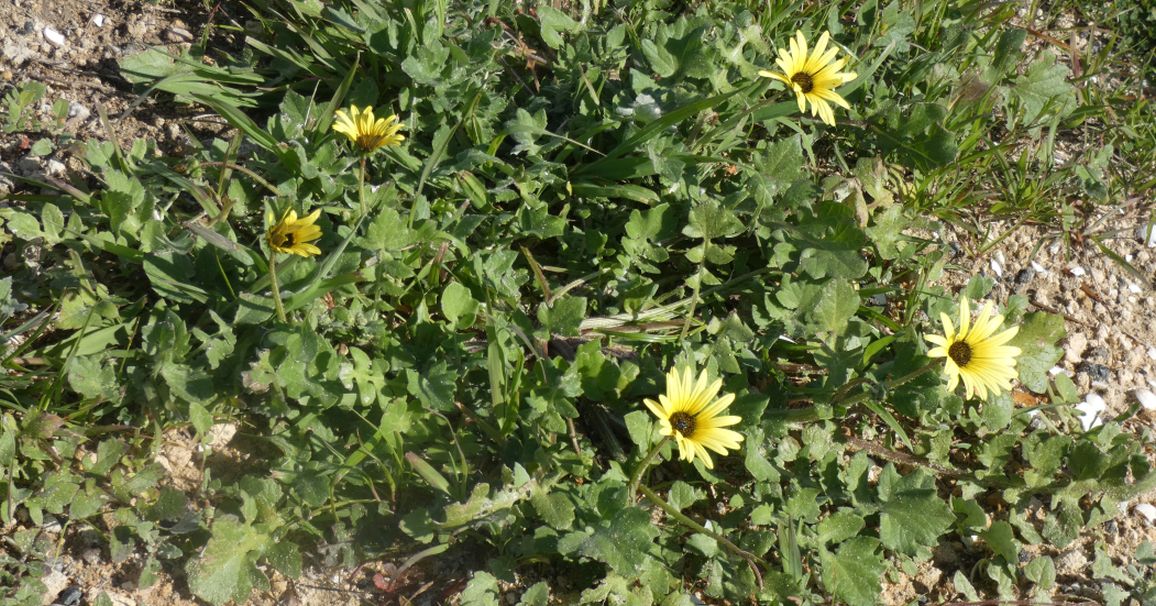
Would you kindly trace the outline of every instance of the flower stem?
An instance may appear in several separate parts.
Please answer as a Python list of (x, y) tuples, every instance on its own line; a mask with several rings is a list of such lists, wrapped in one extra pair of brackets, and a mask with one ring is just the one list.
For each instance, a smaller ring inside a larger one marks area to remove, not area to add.
[(700, 293), (707, 253), (710, 246), (710, 238), (704, 238), (703, 249), (703, 256), (699, 263), (696, 281), (693, 289), (692, 296), (687, 314), (680, 336), (680, 340), (684, 339), (686, 336), (693, 318), (700, 297)]
[(269, 258), (269, 262), (268, 266), (271, 283), (271, 289), (275, 308), (277, 316), (280, 322), (285, 323), (287, 320), (282, 301), (277, 274), (276, 263), (276, 252), (271, 251)]
[(361, 213), (362, 219), (368, 214), (368, 210), (365, 195), (365, 184), (367, 164), (367, 159), (365, 155), (362, 155), (360, 162), (360, 168), (358, 176), (358, 181), (359, 185), (358, 190)]
[(677, 510), (648, 487), (640, 485), (638, 489), (649, 500), (678, 522), (697, 532), (708, 536), (715, 540), (727, 550), (746, 561), (758, 579), (760, 587), (762, 586), (762, 576), (755, 563), (764, 567), (769, 567), (768, 563), (761, 558), (739, 547), (719, 533), (708, 529)]
[(664, 436), (660, 441), (655, 444), (642, 461), (631, 476), (627, 494), (628, 504), (633, 504), (640, 486), (641, 480), (645, 471), (657, 456), (661, 448), (670, 440), (670, 436)]

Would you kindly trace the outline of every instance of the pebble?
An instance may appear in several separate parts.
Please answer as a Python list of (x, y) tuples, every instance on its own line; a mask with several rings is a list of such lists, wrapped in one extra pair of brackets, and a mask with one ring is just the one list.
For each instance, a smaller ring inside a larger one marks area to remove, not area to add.
[(1017, 272), (1014, 278), (1015, 283), (1018, 285), (1023, 285), (1031, 281), (1035, 277), (1036, 271), (1032, 268), (1025, 268)]
[(1038, 274), (1043, 275), (1047, 275), (1048, 271), (1043, 265), (1034, 260), (1030, 262), (1031, 268), (1035, 270)]
[(49, 176), (60, 176), (64, 174), (66, 170), (66, 166), (60, 161), (53, 159), (49, 159), (45, 165), (45, 174)]
[(42, 31), (42, 34), (45, 40), (57, 47), (61, 47), (65, 45), (66, 39), (62, 33), (50, 26), (46, 26)]
[(1080, 422), (1085, 432), (1095, 427), (1102, 425), (1103, 421), (1099, 416), (1107, 410), (1107, 406), (1102, 397), (1094, 393), (1089, 393), (1081, 403), (1076, 405), (1076, 409), (1080, 412)]
[(70, 581), (68, 577), (58, 570), (51, 569), (48, 573), (41, 577), (40, 581), (44, 585), (45, 589), (44, 596), (56, 596), (62, 593), (69, 585)]
[(1150, 359), (1155, 360), (1156, 360), (1156, 347), (1149, 347), (1147, 350), (1147, 354)]
[(102, 13), (97, 13), (93, 15), (91, 20), (93, 24), (100, 28), (105, 24), (106, 18)]
[(1078, 364), (1076, 368), (1077, 372), (1087, 374), (1092, 381), (1106, 382), (1110, 377), (1110, 370), (1104, 365), (1085, 361)]
[(1056, 571), (1058, 575), (1079, 577), (1083, 575), (1084, 569), (1088, 562), (1086, 557), (1080, 550), (1072, 550), (1064, 553), (1057, 558), (1055, 562), (1056, 566)]
[(84, 105), (77, 102), (72, 102), (69, 107), (69, 117), (78, 121), (81, 122), (87, 119), (91, 114), (90, 110)]
[(1080, 362), (1087, 347), (1088, 343), (1087, 338), (1083, 333), (1073, 333), (1068, 337), (1065, 349), (1065, 361), (1074, 365)]
[(990, 263), (990, 267), (997, 277), (1002, 279), (1003, 275), (1003, 267), (1001, 263), (995, 259), (991, 259)]
[(1069, 271), (1074, 276), (1081, 277), (1087, 274), (1086, 270), (1082, 267), (1077, 265), (1072, 267)]
[(62, 591), (55, 599), (54, 606), (80, 606), (83, 598), (83, 593), (79, 587), (71, 586)]
[(1140, 389), (1135, 392), (1135, 397), (1144, 409), (1149, 411), (1156, 410), (1156, 393), (1147, 389)]
[(194, 38), (193, 34), (186, 29), (176, 26), (168, 28), (165, 32), (165, 36), (168, 41), (176, 43), (187, 42), (192, 42)]
[(1140, 503), (1134, 506), (1135, 511), (1143, 516), (1150, 525), (1156, 522), (1156, 506), (1149, 503)]

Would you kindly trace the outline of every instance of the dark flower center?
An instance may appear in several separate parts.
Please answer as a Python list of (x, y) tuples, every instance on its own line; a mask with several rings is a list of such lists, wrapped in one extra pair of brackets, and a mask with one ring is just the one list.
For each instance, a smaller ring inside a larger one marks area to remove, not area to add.
[(950, 346), (948, 350), (949, 357), (959, 366), (966, 366), (972, 357), (972, 349), (970, 345), (963, 341), (957, 341)]
[(804, 72), (798, 72), (791, 77), (791, 81), (799, 86), (804, 94), (813, 91), (814, 85), (812, 75)]
[(669, 420), (673, 428), (681, 434), (685, 438), (691, 438), (696, 428), (696, 421), (694, 417), (684, 412), (677, 412), (670, 416)]

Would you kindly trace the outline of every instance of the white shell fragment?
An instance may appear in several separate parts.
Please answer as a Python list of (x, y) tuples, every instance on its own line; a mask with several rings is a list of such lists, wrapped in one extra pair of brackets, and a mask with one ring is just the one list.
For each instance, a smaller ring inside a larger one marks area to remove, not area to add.
[(1002, 264), (996, 259), (990, 259), (990, 266), (992, 270), (998, 278), (1002, 278), (1004, 273)]
[(1043, 275), (1047, 274), (1048, 270), (1042, 265), (1036, 261), (1032, 260), (1030, 264), (1033, 270), (1037, 272), (1038, 274)]
[(1144, 409), (1149, 410), (1156, 410), (1156, 393), (1147, 389), (1140, 389), (1135, 392), (1135, 397)]
[(1077, 277), (1081, 277), (1087, 274), (1086, 270), (1083, 267), (1076, 265), (1069, 270), (1072, 275)]
[(105, 22), (106, 18), (103, 14), (99, 13), (95, 13), (90, 21), (99, 28), (103, 26)]
[(50, 26), (46, 26), (42, 31), (42, 35), (47, 41), (55, 46), (60, 47), (64, 46), (66, 42), (65, 36), (60, 32)]
[(1099, 416), (1107, 410), (1107, 406), (1102, 397), (1094, 393), (1089, 393), (1081, 403), (1076, 405), (1077, 410), (1081, 412), (1080, 421), (1084, 431), (1088, 431), (1095, 427), (1102, 425), (1103, 421)]
[(1137, 237), (1149, 247), (1156, 247), (1156, 225), (1152, 224), (1143, 224), (1137, 228)]
[(1134, 506), (1134, 510), (1145, 518), (1148, 523), (1151, 524), (1156, 521), (1156, 506), (1149, 503), (1139, 503)]

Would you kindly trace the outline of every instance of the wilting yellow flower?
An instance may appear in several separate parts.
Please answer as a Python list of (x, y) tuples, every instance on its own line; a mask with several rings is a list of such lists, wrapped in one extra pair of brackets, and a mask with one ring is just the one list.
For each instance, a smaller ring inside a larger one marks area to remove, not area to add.
[(741, 418), (737, 416), (719, 416), (735, 399), (734, 394), (727, 394), (715, 399), (722, 385), (721, 378), (709, 383), (705, 369), (695, 381), (691, 369), (685, 368), (680, 376), (677, 369), (671, 369), (667, 375), (666, 393), (659, 395), (659, 402), (649, 399), (644, 400), (645, 405), (660, 419), (660, 434), (675, 438), (682, 459), (689, 462), (697, 455), (708, 469), (713, 468), (713, 462), (707, 448), (725, 456), (727, 449), (737, 449), (743, 438), (738, 432), (724, 428), (741, 422)]
[(1013, 327), (996, 334), (1003, 321), (1003, 316), (997, 315), (993, 317), (991, 302), (985, 305), (978, 318), (972, 326), (968, 299), (963, 297), (960, 306), (960, 327), (956, 332), (949, 316), (941, 313), (944, 335), (926, 335), (925, 339), (937, 346), (928, 351), (928, 356), (935, 358), (945, 358), (947, 374), (949, 378), (948, 390), (954, 390), (962, 377), (968, 399), (975, 393), (986, 400), (988, 390), (994, 395), (1011, 388), (1010, 382), (1017, 377), (1016, 358), (1022, 351), (1017, 347), (1005, 345), (1018, 333), (1019, 327)]
[(363, 152), (367, 154), (383, 146), (397, 146), (406, 138), (398, 132), (402, 127), (396, 115), (375, 119), (374, 112), (372, 107), (359, 108), (355, 105), (351, 105), (347, 113), (344, 109), (336, 111), (336, 119), (332, 126), (333, 130), (344, 135), (357, 147)]
[(311, 243), (321, 237), (321, 228), (314, 224), (320, 214), (320, 208), (299, 219), (295, 210), (288, 210), (277, 223), (270, 227), (267, 233), (267, 240), (271, 249), (276, 252), (295, 254), (302, 256), (318, 255), (322, 252), (318, 247)]
[(847, 59), (834, 60), (839, 48), (828, 49), (829, 31), (822, 34), (813, 50), (808, 54), (807, 42), (801, 31), (797, 31), (795, 37), (789, 41), (790, 50), (779, 48), (776, 63), (783, 71), (779, 73), (763, 70), (759, 71), (760, 76), (776, 79), (786, 84), (797, 95), (799, 111), (806, 112), (805, 102), (810, 101), (812, 115), (818, 116), (828, 125), (835, 125), (833, 110), (828, 102), (832, 102), (846, 109), (850, 108), (845, 99), (835, 92), (835, 88), (856, 78), (857, 74), (853, 72), (840, 72)]

